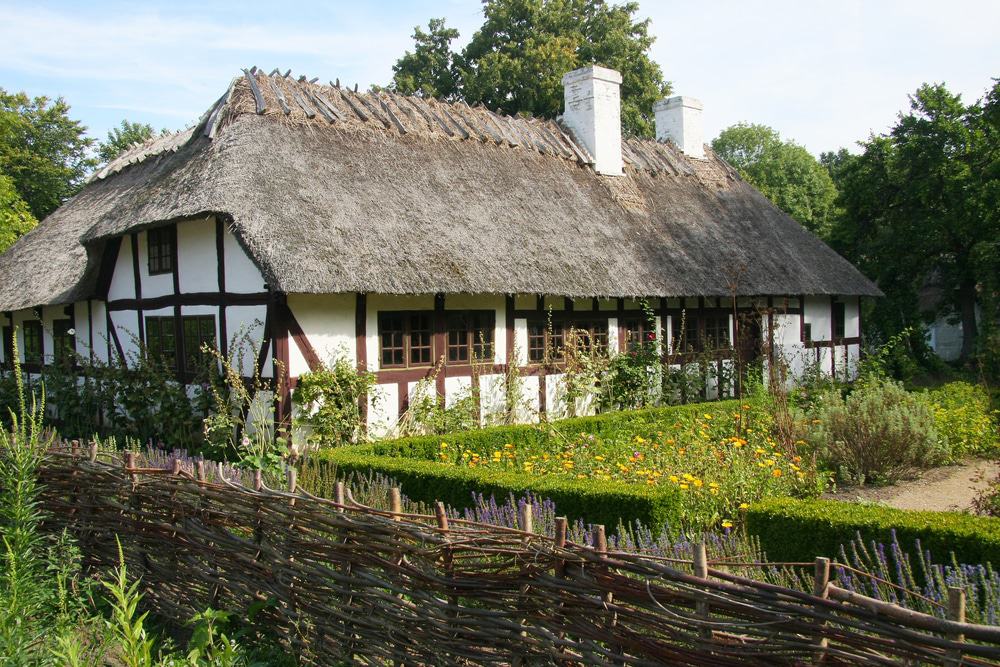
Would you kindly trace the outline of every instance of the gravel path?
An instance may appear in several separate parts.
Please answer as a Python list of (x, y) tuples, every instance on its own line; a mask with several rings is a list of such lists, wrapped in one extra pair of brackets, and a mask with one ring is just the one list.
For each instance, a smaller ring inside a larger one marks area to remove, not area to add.
[(958, 465), (936, 468), (926, 471), (917, 479), (903, 481), (891, 486), (841, 489), (836, 494), (825, 494), (826, 498), (845, 501), (863, 500), (883, 503), (892, 507), (911, 510), (960, 511), (969, 509), (972, 501), (979, 492), (988, 486), (990, 480), (995, 479), (1000, 471), (1000, 463), (986, 460), (974, 460)]

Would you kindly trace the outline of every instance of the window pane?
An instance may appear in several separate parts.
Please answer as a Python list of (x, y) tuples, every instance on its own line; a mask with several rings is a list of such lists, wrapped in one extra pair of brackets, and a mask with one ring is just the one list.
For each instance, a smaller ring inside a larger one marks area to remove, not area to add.
[(379, 315), (379, 331), (381, 351), (380, 357), (382, 366), (399, 366), (404, 365), (404, 344), (403, 315), (395, 313)]
[(431, 318), (429, 314), (419, 313), (415, 313), (410, 315), (410, 364), (430, 364), (432, 354), (431, 345), (432, 335), (430, 323), (431, 323)]
[(528, 324), (528, 358), (530, 362), (540, 362), (544, 360), (545, 340), (545, 323), (535, 321)]

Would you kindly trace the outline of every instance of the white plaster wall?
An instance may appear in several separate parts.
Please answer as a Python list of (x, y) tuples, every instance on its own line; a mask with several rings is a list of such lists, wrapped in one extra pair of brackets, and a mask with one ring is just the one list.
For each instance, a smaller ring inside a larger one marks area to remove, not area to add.
[(832, 325), (831, 303), (829, 296), (805, 296), (804, 313), (805, 323), (811, 324), (811, 340), (816, 341), (831, 341)]
[(481, 423), (486, 424), (498, 423), (506, 413), (506, 397), (505, 376), (498, 374), (480, 375), (479, 382)]
[[(320, 360), (326, 363), (332, 363), (341, 358), (346, 358), (352, 365), (356, 363), (356, 294), (346, 294), (317, 295), (305, 294), (292, 294), (288, 296), (288, 305)], [(296, 377), (309, 370), (304, 358), (293, 339), (289, 339), (291, 375)]]
[(521, 378), (521, 390), (520, 403), (518, 407), (517, 416), (519, 421), (527, 422), (536, 420), (539, 409), (539, 378), (536, 376), (525, 376)]
[(515, 333), (514, 337), (515, 345), (515, 361), (519, 366), (523, 366), (527, 364), (528, 356), (528, 342), (527, 319), (523, 318), (515, 318), (514, 323)]
[[(237, 350), (233, 347), (233, 343), (244, 348), (242, 363), (242, 373), (246, 376), (251, 376), (253, 372), (253, 366), (262, 341), (265, 334), (264, 327), (266, 316), (266, 306), (227, 306), (226, 312), (229, 341), (228, 340), (230, 357), (236, 356)], [(262, 377), (272, 377), (271, 348), (269, 344), (264, 364), (260, 370)]]
[(855, 298), (845, 299), (845, 337), (857, 337), (861, 335), (860, 328), (860, 309), (859, 298)]
[(566, 390), (565, 375), (560, 373), (554, 373), (546, 376), (545, 394), (546, 396), (546, 415), (549, 420), (561, 419), (569, 416), (569, 412), (566, 397)]
[(456, 401), (471, 395), (471, 391), (472, 385), (471, 380), (471, 376), (462, 376), (458, 377), (449, 377), (445, 378), (445, 403), (446, 407), (452, 407)]
[(377, 385), (377, 391), (368, 395), (368, 426), (370, 435), (374, 437), (380, 437), (388, 433), (394, 426), (399, 416), (398, 411), (398, 385), (394, 383)]
[(177, 224), (177, 245), (179, 286), (181, 293), (218, 292), (218, 270), (214, 219), (206, 219), (182, 222)]
[[(111, 311), (111, 321), (116, 333), (126, 360), (128, 363), (140, 351), (137, 344), (138, 334), (138, 312), (129, 310), (127, 311)], [(171, 310), (143, 312), (143, 316), (160, 314), (167, 315), (172, 314)], [(112, 338), (112, 355), (117, 361), (115, 346)]]
[(121, 241), (112, 276), (108, 293), (108, 300), (129, 299), (135, 298), (134, 274), (133, 269), (130, 238), (126, 237)]
[(233, 293), (254, 293), (264, 291), (264, 279), (260, 271), (247, 254), (227, 226), (224, 236), (224, 256), (226, 291)]
[(535, 310), (537, 307), (537, 295), (523, 294), (515, 295), (515, 310)]
[(91, 312), (93, 331), (93, 352), (95, 359), (106, 364), (109, 360), (109, 347), (106, 306), (104, 301), (94, 300), (91, 303)]
[(608, 349), (610, 354), (613, 355), (620, 352), (619, 343), (619, 325), (617, 317), (608, 318)]

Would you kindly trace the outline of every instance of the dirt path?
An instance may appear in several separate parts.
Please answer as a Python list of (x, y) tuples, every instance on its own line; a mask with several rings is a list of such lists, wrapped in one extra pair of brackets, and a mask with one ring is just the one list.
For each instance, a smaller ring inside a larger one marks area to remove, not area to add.
[(825, 494), (825, 498), (846, 501), (862, 500), (883, 503), (895, 508), (913, 510), (952, 511), (968, 510), (974, 497), (1000, 473), (1000, 462), (975, 460), (963, 464), (932, 469), (925, 472), (917, 479), (902, 481), (892, 486), (843, 489), (834, 494)]

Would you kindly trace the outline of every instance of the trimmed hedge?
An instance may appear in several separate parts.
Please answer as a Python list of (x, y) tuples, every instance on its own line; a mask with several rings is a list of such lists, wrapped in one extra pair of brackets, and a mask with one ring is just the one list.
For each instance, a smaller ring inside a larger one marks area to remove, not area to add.
[(456, 448), (470, 447), (500, 449), (507, 443), (547, 445), (551, 439), (558, 445), (566, 438), (582, 433), (604, 438), (623, 433), (651, 436), (665, 424), (685, 420), (698, 413), (732, 410), (738, 404), (735, 400), (707, 404), (691, 404), (567, 419), (547, 424), (501, 426), (447, 435), (421, 436), (323, 450), (316, 457), (317, 462), (335, 466), (342, 474), (377, 472), (395, 478), (410, 498), (426, 502), (441, 501), (458, 508), (472, 505), (473, 492), (500, 498), (530, 492), (555, 502), (560, 514), (613, 528), (620, 523), (632, 524), (637, 520), (647, 526), (657, 528), (669, 523), (676, 525), (679, 519), (680, 493), (675, 487), (656, 487), (622, 482), (533, 475), (529, 473), (445, 466), (436, 461), (442, 441)]
[(779, 497), (755, 503), (746, 513), (747, 532), (757, 535), (769, 559), (776, 561), (809, 561), (817, 556), (838, 557), (840, 546), (849, 543), (859, 532), (865, 541), (890, 542), (894, 530), (902, 548), (912, 550), (916, 539), (940, 561), (953, 552), (958, 562), (969, 564), (1000, 563), (1000, 519), (950, 512), (911, 511), (872, 505), (825, 500), (803, 500)]
[(677, 524), (680, 499), (676, 490), (612, 481), (582, 480), (545, 476), (540, 477), (516, 472), (502, 472), (442, 465), (433, 461), (373, 455), (371, 446), (351, 446), (324, 451), (319, 456), (319, 462), (336, 466), (339, 474), (379, 472), (398, 481), (406, 495), (412, 499), (427, 502), (441, 501), (457, 508), (471, 507), (474, 492), (502, 499), (511, 494), (519, 497), (527, 491), (555, 502), (559, 512), (572, 520), (584, 518), (585, 522), (603, 524), (612, 530), (621, 521), (629, 525), (637, 519), (647, 526), (661, 526), (665, 523)]

